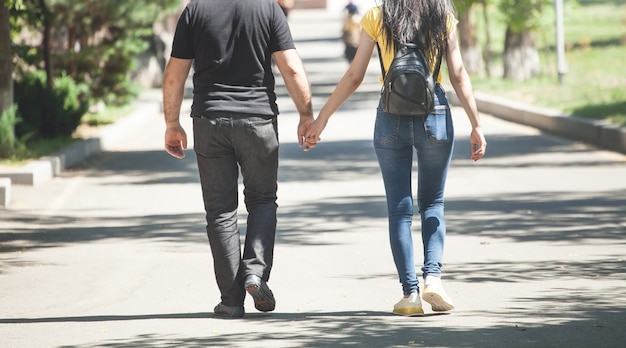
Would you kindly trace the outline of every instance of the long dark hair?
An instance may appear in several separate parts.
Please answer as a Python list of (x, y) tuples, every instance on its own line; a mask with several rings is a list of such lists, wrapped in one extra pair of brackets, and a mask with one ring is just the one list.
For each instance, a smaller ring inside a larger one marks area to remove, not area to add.
[(383, 30), (386, 35), (387, 40), (386, 47), (399, 47), (400, 44), (411, 42), (417, 29), (420, 29), (423, 47), (428, 54), (432, 57), (440, 50), (445, 49), (448, 36), (447, 23), (447, 19), (448, 13), (454, 11), (453, 3), (449, 0), (382, 0), (382, 8)]

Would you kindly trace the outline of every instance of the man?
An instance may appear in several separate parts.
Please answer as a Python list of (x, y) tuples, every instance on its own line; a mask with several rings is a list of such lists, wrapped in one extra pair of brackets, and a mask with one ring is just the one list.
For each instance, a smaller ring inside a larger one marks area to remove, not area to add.
[[(183, 158), (187, 142), (186, 134), (179, 121), (184, 85), (193, 63), (194, 67), (194, 87), (192, 109), (194, 145), (200, 178), (207, 224), (207, 233), (213, 256), (215, 276), (221, 295), (221, 301), (214, 309), (215, 315), (225, 317), (243, 317), (246, 291), (253, 297), (256, 309), (265, 312), (275, 310), (275, 299), (267, 284), (272, 266), (276, 227), (278, 148), (277, 121), (278, 109), (276, 103), (275, 82), (271, 67), (273, 57), (301, 118), (297, 131), (299, 144), (306, 151), (314, 145), (304, 144), (304, 135), (313, 118), (309, 82), (300, 59), (296, 51), (286, 19), (275, 0), (192, 0), (182, 13), (175, 32), (171, 57), (165, 71), (163, 86), (164, 111), (166, 125), (165, 150), (174, 157)], [(248, 213), (246, 236), (242, 255), (237, 220), (239, 169), (243, 178), (245, 203)]]

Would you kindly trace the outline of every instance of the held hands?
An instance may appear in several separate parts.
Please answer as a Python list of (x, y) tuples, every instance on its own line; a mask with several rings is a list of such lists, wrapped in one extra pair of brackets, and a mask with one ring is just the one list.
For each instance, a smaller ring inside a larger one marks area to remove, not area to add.
[(314, 121), (314, 117), (309, 117), (305, 118), (301, 117), (300, 122), (297, 129), (298, 142), (298, 146), (301, 147), (304, 145), (304, 151), (308, 151), (312, 148), (308, 145), (310, 145), (306, 140), (306, 135), (307, 131), (310, 126)]
[(176, 158), (181, 159), (185, 157), (183, 150), (187, 148), (187, 137), (185, 132), (183, 128), (179, 124), (175, 126), (167, 126), (165, 134), (165, 149), (167, 153)]
[(474, 127), (472, 130), (470, 139), (471, 143), (471, 158), (473, 161), (477, 161), (485, 155), (487, 143), (484, 136), (482, 129), (479, 127)]
[(304, 151), (308, 151), (316, 147), (317, 142), (321, 141), (321, 138), (319, 137), (323, 131), (327, 123), (327, 120), (322, 120), (319, 118), (313, 120), (309, 123), (305, 133), (303, 137), (299, 139), (303, 142), (305, 146)]

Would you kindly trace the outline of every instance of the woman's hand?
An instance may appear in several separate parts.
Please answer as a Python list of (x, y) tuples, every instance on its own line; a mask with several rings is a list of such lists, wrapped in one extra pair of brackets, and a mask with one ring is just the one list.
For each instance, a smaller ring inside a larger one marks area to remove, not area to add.
[(304, 140), (305, 144), (304, 151), (308, 151), (316, 146), (317, 142), (321, 141), (320, 136), (327, 124), (327, 120), (322, 119), (318, 118), (310, 124), (305, 134)]
[(486, 150), (487, 143), (486, 141), (481, 127), (474, 127), (472, 130), (470, 140), (471, 138), (471, 158), (473, 161), (477, 161), (483, 157), (484, 157)]

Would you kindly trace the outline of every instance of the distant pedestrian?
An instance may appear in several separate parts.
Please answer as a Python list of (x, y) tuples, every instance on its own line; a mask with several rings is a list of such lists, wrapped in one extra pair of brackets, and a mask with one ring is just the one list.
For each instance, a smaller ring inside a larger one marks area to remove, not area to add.
[[(173, 41), (172, 53), (166, 68), (163, 84), (163, 94), (166, 129), (165, 134), (165, 147), (168, 153), (177, 158), (183, 158), (187, 142), (187, 137), (179, 118), (185, 83), (193, 63), (194, 69), (194, 87), (192, 108), (194, 144), (206, 215), (206, 229), (213, 257), (215, 275), (221, 295), (221, 301), (214, 309), (215, 315), (225, 317), (244, 317), (244, 300), (247, 292), (252, 296), (256, 309), (265, 312), (275, 310), (275, 298), (267, 283), (272, 268), (276, 228), (278, 151), (277, 116), (279, 112), (276, 104), (275, 81), (271, 66), (271, 57), (275, 60), (300, 116), (300, 121), (297, 129), (298, 141), (301, 146), (306, 129), (313, 119), (309, 82), (295, 47), (286, 18), (274, 0), (235, 1), (229, 0), (191, 0), (180, 17)], [(246, 234), (242, 253), (240, 242), (240, 228), (237, 221), (239, 170), (242, 174), (244, 201), (248, 213)]]
[(358, 8), (358, 7), (353, 1), (349, 0), (344, 9), (345, 10), (350, 13), (359, 13)]
[[(423, 300), (431, 304), (433, 311), (447, 311), (454, 308), (453, 301), (444, 290), (441, 281), (444, 244), (446, 229), (444, 214), (444, 188), (452, 153), (454, 138), (453, 124), (449, 105), (441, 83), (441, 76), (436, 76), (435, 110), (429, 114), (420, 116), (401, 115), (384, 112), (379, 102), (374, 131), (374, 146), (381, 171), (386, 192), (391, 249), (404, 296), (394, 305), (393, 313), (404, 315), (418, 315), (423, 313), (415, 267), (411, 226), (413, 214), (413, 205), (411, 176), (413, 157), (416, 151), (418, 166), (417, 200), (421, 221), (421, 233), (424, 249), (424, 261), (422, 269), (424, 280)], [(440, 51), (445, 56), (451, 83), (471, 123), (471, 159), (477, 161), (485, 155), (486, 144), (469, 77), (464, 67), (457, 42), (456, 23), (453, 6), (450, 0), (382, 0), (382, 5), (371, 9), (365, 14), (361, 22), (363, 28), (357, 53), (352, 63), (306, 134), (306, 141), (311, 146), (315, 146), (329, 119), (359, 86), (365, 75), (374, 47), (379, 44), (385, 69), (389, 68), (395, 54), (395, 48), (414, 39), (416, 31), (419, 27), (432, 71)]]
[(361, 27), (358, 12), (358, 7), (350, 1), (344, 9), (346, 13), (342, 27), (342, 40), (344, 44), (344, 55), (349, 64), (352, 62), (356, 53), (359, 44)]

